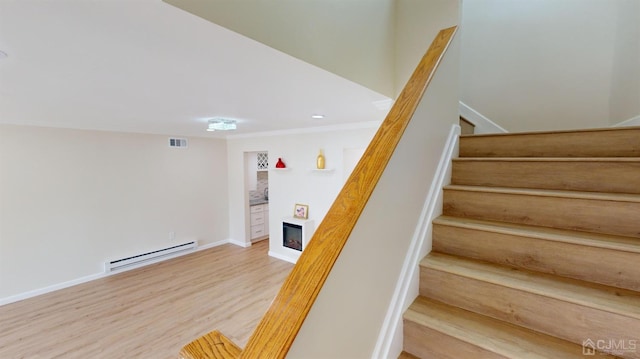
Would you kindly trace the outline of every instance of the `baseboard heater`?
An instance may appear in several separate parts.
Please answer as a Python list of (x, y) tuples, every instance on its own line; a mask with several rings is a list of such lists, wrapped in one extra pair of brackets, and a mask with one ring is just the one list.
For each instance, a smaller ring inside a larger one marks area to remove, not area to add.
[(177, 256), (183, 252), (191, 251), (197, 247), (197, 243), (194, 241), (184, 243), (166, 248), (153, 251), (137, 255), (111, 261), (105, 263), (105, 272), (107, 273), (130, 268), (141, 266), (145, 264), (150, 264)]

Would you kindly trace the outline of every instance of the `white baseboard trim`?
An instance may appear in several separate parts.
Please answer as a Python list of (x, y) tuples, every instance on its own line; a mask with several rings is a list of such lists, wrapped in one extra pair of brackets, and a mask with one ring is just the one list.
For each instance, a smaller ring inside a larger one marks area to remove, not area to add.
[(241, 247), (246, 248), (250, 247), (252, 245), (251, 242), (243, 242), (236, 240), (232, 239), (228, 239), (228, 243), (230, 243)]
[(285, 261), (295, 264), (297, 262), (298, 258), (296, 258), (284, 255), (271, 251), (269, 251), (268, 254), (269, 256)]
[(611, 127), (623, 127), (636, 126), (640, 126), (640, 115), (637, 116), (614, 125)]
[(116, 271), (109, 273), (102, 272), (78, 278), (68, 281), (29, 291), (3, 298), (0, 298), (0, 306), (27, 299), (52, 292), (58, 290), (63, 289), (95, 280), (115, 274), (121, 273), (129, 270), (139, 268), (148, 265), (190, 254), (199, 251), (204, 250), (225, 244), (230, 243), (230, 240), (221, 240), (200, 246), (200, 245), (191, 251), (181, 253), (177, 253), (171, 256), (168, 256), (158, 260), (148, 262), (141, 265), (135, 266), (121, 270)]
[(208, 249), (226, 244), (230, 243), (229, 240), (221, 240), (214, 242), (202, 245), (203, 246), (198, 246), (195, 250), (195, 251), (199, 251)]
[(459, 114), (471, 123), (475, 125), (474, 132), (475, 134), (496, 133), (507, 133), (508, 131), (503, 128), (492, 121), (478, 112), (461, 101), (459, 101)]
[(450, 131), (442, 153), (414, 233), (391, 301), (380, 331), (373, 353), (371, 358), (397, 358), (401, 352), (403, 344), (402, 325), (402, 316), (404, 312), (417, 295), (417, 286), (414, 282), (417, 278), (419, 263), (423, 256), (430, 251), (430, 247), (424, 248), (431, 237), (431, 222), (442, 211), (437, 209), (437, 205), (442, 203), (442, 188), (446, 182), (450, 182), (451, 165), (452, 159), (457, 156), (458, 140), (461, 130), (459, 125), (453, 125)]
[(70, 287), (87, 282), (105, 277), (109, 275), (101, 272), (64, 282), (37, 289), (14, 295), (0, 299), (0, 306), (27, 299), (44, 294), (58, 290)]

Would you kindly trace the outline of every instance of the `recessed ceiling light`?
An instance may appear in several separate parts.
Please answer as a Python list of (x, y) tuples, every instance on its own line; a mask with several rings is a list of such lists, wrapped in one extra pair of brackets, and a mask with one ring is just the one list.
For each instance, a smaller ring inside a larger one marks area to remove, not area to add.
[(236, 120), (220, 118), (215, 118), (213, 119), (208, 120), (208, 124), (207, 131), (214, 131), (218, 130), (223, 131), (233, 130), (237, 129)]
[(325, 116), (320, 114), (313, 114), (311, 117), (311, 118), (316, 119), (321, 119), (325, 118)]

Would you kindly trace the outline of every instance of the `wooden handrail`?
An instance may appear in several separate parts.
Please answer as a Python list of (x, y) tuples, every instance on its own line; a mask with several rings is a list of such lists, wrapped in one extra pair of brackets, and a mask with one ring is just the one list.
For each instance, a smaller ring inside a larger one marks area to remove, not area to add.
[[(430, 81), (456, 30), (455, 26), (440, 31), (432, 43), (378, 130), (358, 163), (281, 288), (275, 299), (250, 338), (246, 346), (239, 355), (232, 344), (218, 332), (213, 332), (187, 345), (181, 352), (184, 358), (212, 358), (225, 359), (246, 358), (281, 358), (285, 357), (356, 223), (412, 117)], [(210, 342), (218, 342), (219, 348), (231, 347), (231, 350), (197, 348), (206, 346)]]
[(239, 358), (285, 358), (296, 336), (366, 204), (412, 117), (445, 51), (453, 37), (456, 27), (450, 27), (439, 32), (380, 127), (344, 186), (293, 268), (267, 312), (258, 325)]
[(241, 351), (239, 347), (220, 332), (216, 330), (200, 337), (182, 348), (179, 354), (179, 359), (204, 358), (218, 359), (229, 358), (236, 358), (240, 355)]

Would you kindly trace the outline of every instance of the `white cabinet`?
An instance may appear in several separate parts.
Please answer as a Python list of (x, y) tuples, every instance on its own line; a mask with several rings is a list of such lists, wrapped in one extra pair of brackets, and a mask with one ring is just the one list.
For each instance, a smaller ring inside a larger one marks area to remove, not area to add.
[(268, 236), (269, 231), (268, 218), (269, 213), (268, 208), (268, 204), (262, 204), (250, 206), (250, 240), (260, 239)]

